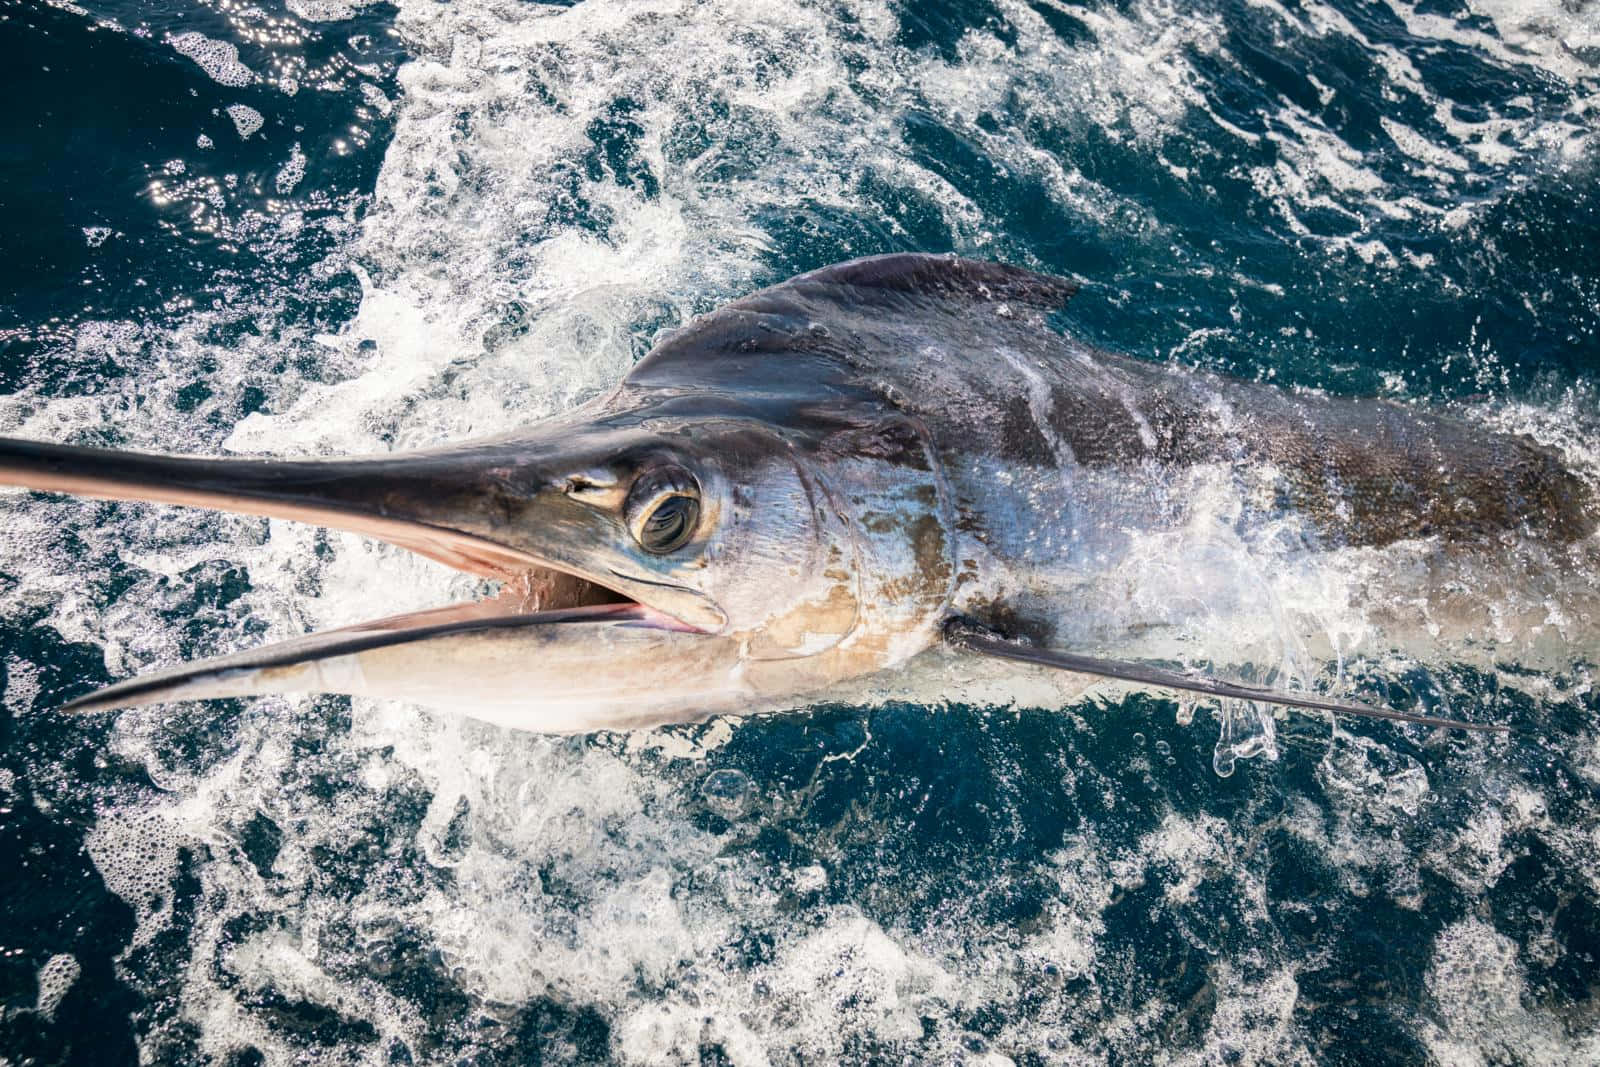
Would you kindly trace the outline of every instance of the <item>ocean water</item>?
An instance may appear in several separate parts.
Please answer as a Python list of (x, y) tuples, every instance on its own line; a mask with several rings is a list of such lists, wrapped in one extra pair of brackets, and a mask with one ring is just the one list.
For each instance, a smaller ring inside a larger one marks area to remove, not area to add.
[[(1382, 684), (1443, 690), (1518, 729), (1496, 739), (1298, 716), (1276, 722), (1276, 753), (1214, 773), (1219, 715), (1148, 694), (1055, 707), (837, 706), (624, 735), (549, 739), (395, 704), (330, 698), (233, 701), (74, 719), (52, 711), (64, 700), (141, 669), (471, 594), (476, 585), (394, 548), (277, 521), (9, 493), (0, 500), (0, 1064), (1051, 1063), (1600, 1064), (1600, 700), (1586, 663), (1558, 675), (1393, 672)], [(1592, 456), (1600, 429), (1600, 8), (1593, 0), (604, 0), (0, 1), (0, 434), (178, 452), (365, 453), (506, 430), (581, 402), (613, 384), (662, 331), (760, 285), (852, 255), (944, 249), (1083, 277), (1067, 327), (1106, 348), (1283, 383), (1456, 406)]]

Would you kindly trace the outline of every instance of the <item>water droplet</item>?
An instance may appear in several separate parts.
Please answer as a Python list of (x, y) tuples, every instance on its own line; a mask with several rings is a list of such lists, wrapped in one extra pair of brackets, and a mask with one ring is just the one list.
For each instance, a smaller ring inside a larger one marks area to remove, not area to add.
[(1238, 700), (1223, 700), (1220, 712), (1220, 732), (1215, 745), (1213, 765), (1219, 776), (1226, 777), (1232, 773), (1235, 760), (1259, 756), (1275, 762), (1279, 757), (1275, 736), (1275, 728), (1271, 713), (1264, 705)]
[(1169, 755), (1171, 750), (1170, 744), (1164, 740), (1158, 740), (1155, 744), (1155, 751), (1159, 754), (1163, 756)]
[(702, 783), (701, 794), (708, 808), (727, 819), (734, 819), (743, 815), (749, 809), (754, 788), (750, 778), (741, 771), (730, 769), (720, 769), (709, 774)]
[(1145, 743), (1146, 739), (1145, 735), (1141, 732), (1135, 732), (1132, 736), (1132, 741), (1137, 745), (1142, 745)]
[(1195, 703), (1191, 701), (1181, 701), (1178, 705), (1176, 716), (1176, 722), (1182, 726), (1187, 726), (1192, 723), (1195, 712)]

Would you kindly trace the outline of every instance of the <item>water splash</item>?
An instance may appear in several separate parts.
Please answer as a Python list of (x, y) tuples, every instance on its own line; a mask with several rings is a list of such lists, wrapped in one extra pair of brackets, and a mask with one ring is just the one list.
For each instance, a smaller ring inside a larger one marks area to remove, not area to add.
[(1221, 728), (1214, 748), (1213, 769), (1219, 777), (1228, 778), (1234, 773), (1236, 760), (1260, 757), (1275, 763), (1279, 758), (1274, 714), (1269, 706), (1258, 702), (1228, 699), (1221, 702), (1218, 713)]

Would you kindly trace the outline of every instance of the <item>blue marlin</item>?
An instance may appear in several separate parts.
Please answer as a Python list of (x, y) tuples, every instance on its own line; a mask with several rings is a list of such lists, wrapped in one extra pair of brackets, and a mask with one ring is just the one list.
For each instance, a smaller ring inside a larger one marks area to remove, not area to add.
[(553, 732), (619, 729), (801, 705), (836, 694), (1060, 703), (1095, 678), (1440, 724), (1438, 720), (1302, 687), (1352, 654), (1403, 655), (1430, 662), (1553, 664), (1595, 657), (1599, 613), (1596, 473), (1551, 447), (1421, 406), (1287, 389), (1102, 352), (1063, 333), (1051, 319), (1079, 288), (1072, 280), (951, 256), (895, 254), (828, 266), (735, 301), (666, 336), (608, 396), (515, 434), (424, 451), (347, 459), (184, 458), (0, 439), (0, 481), (30, 489), (284, 517), (368, 534), (501, 584), (490, 598), (313, 634), (115, 684), (67, 705), (83, 712), (171, 701), (310, 691), (398, 699), (450, 709), (515, 728)]

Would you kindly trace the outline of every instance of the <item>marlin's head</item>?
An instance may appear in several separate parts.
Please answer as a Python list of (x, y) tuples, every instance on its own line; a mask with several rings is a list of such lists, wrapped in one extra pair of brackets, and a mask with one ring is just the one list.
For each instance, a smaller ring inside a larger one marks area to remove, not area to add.
[(892, 415), (867, 428), (799, 414), (787, 421), (717, 403), (670, 403), (585, 412), (550, 423), (529, 434), (464, 450), (386, 461), (409, 479), (417, 466), (440, 466), (407, 489), (420, 499), (404, 503), (392, 495), (383, 504), (390, 515), (406, 506), (429, 526), (479, 539), (519, 557), (513, 570), (548, 569), (574, 578), (615, 600), (637, 603), (696, 633), (739, 635), (757, 658), (809, 657), (851, 638), (863, 641), (876, 609), (862, 600), (923, 584), (916, 571), (929, 553), (887, 556), (894, 537), (924, 537), (939, 501), (932, 456), (912, 426)]
[(16, 485), (107, 498), (149, 500), (298, 519), (375, 536), (501, 584), (493, 597), (323, 632), (122, 682), (73, 703), (80, 710), (275, 692), (322, 691), (412, 700), (523, 728), (554, 732), (632, 726), (785, 704), (802, 693), (892, 666), (934, 641), (952, 578), (938, 464), (915, 424), (890, 412), (821, 412), (785, 403), (748, 407), (737, 398), (625, 386), (611, 397), (515, 436), (426, 452), (334, 460), (199, 459), (0, 441), (0, 479)]

